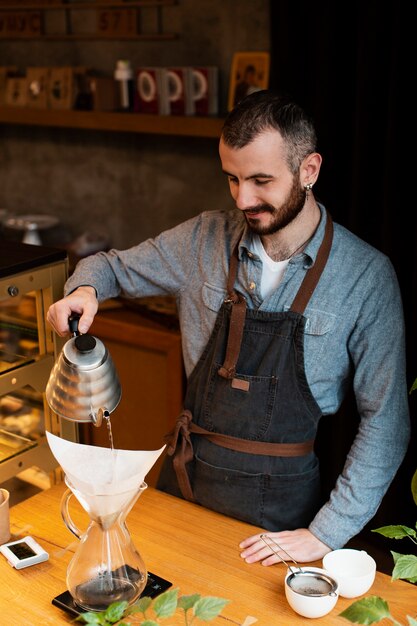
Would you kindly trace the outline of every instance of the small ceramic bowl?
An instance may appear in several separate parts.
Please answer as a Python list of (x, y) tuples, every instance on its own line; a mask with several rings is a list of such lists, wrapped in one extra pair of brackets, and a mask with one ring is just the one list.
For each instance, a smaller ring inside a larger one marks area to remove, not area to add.
[(354, 598), (364, 594), (368, 591), (374, 582), (376, 571), (376, 562), (365, 550), (345, 549), (334, 550), (323, 557), (323, 566), (338, 582), (340, 596), (347, 598)]
[[(302, 566), (303, 574), (299, 573), (299, 569), (293, 567), (287, 571), (285, 579), (285, 593), (288, 603), (295, 612), (304, 617), (311, 618), (321, 617), (329, 613), (334, 607), (338, 598), (338, 586), (336, 582), (325, 569), (307, 566)], [(321, 574), (321, 577), (314, 576), (315, 573)]]

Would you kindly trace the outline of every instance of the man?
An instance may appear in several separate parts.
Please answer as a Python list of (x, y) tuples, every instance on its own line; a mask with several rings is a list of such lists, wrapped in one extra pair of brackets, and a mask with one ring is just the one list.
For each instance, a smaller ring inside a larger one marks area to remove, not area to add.
[[(390, 259), (333, 221), (323, 206), (315, 200), (312, 189), (319, 175), (322, 158), (317, 152), (314, 126), (299, 106), (266, 90), (245, 97), (226, 118), (220, 141), (220, 158), (237, 210), (207, 211), (128, 250), (100, 253), (81, 261), (65, 287), (66, 296), (49, 308), (48, 320), (61, 336), (68, 332), (68, 316), (73, 312), (81, 314), (79, 330), (87, 333), (101, 300), (121, 295), (131, 297), (171, 294), (176, 297), (181, 325), (184, 362), (188, 380), (184, 410), (168, 440), (168, 451), (158, 484), (159, 488), (259, 526), (298, 562), (310, 562), (347, 543), (374, 515), (406, 452), (410, 434), (405, 368), (404, 322), (398, 282)], [(313, 448), (319, 417), (336, 413), (350, 385), (354, 390), (361, 424), (328, 502), (321, 501), (318, 462)], [(248, 562), (276, 563), (278, 558), (257, 534), (242, 541), (242, 557)]]

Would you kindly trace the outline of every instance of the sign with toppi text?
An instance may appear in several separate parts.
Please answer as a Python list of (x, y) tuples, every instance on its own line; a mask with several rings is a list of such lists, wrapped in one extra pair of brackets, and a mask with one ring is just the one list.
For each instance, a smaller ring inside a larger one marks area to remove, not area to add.
[(15, 38), (37, 38), (41, 36), (42, 30), (42, 16), (40, 11), (6, 11), (4, 12), (0, 12), (0, 39)]

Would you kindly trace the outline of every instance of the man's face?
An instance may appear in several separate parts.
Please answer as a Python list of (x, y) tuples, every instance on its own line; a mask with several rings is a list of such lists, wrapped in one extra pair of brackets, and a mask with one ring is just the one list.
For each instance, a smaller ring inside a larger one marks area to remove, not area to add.
[(301, 184), (298, 176), (294, 176), (290, 171), (284, 157), (283, 141), (279, 133), (274, 130), (267, 130), (260, 134), (248, 145), (239, 149), (234, 149), (226, 145), (221, 138), (219, 149), (223, 172), (228, 176), (230, 191), (238, 209), (243, 211), (249, 227), (254, 232), (260, 235), (270, 235), (280, 230), (289, 224), (301, 211), (305, 203), (306, 193)]

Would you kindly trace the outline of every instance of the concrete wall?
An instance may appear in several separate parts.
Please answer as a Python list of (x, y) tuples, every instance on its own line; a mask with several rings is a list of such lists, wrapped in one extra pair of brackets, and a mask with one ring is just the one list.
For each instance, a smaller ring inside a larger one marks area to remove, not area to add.
[[(63, 233), (59, 237), (71, 239), (87, 231), (107, 235), (112, 245), (121, 248), (130, 246), (206, 209), (231, 206), (227, 183), (220, 170), (216, 139), (205, 139), (32, 127), (0, 126), (0, 208), (13, 214), (51, 213), (60, 219)], [(149, 65), (201, 64), (218, 66), (220, 71), (220, 103), (222, 115), (226, 111), (230, 65), (234, 51), (270, 50), (269, 0), (179, 0), (178, 4), (165, 10), (165, 29), (179, 34), (173, 41), (18, 41), (0, 42), (0, 65), (17, 65), (22, 72), (29, 66), (82, 65), (111, 76), (117, 59), (128, 58), (134, 67)]]

